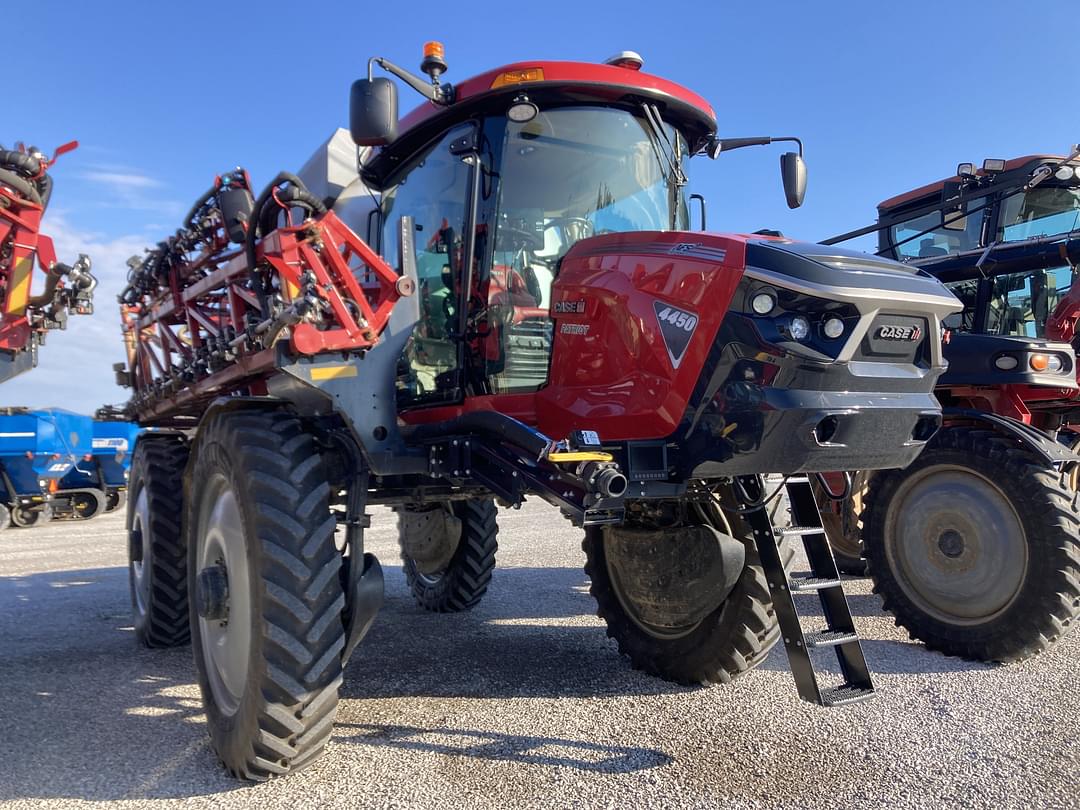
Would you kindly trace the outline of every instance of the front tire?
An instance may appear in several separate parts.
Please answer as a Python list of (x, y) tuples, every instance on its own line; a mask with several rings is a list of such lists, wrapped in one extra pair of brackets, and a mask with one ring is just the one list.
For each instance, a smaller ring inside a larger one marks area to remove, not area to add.
[[(620, 653), (628, 657), (633, 667), (669, 681), (685, 684), (727, 683), (761, 663), (779, 638), (779, 630), (771, 596), (749, 525), (731, 511), (717, 516), (714, 507), (712, 524), (723, 531), (725, 517), (735, 539), (742, 543), (745, 551), (745, 564), (727, 597), (701, 620), (681, 630), (651, 628), (634, 615), (631, 601), (621, 588), (608, 560), (608, 549), (620, 527), (589, 527), (582, 545), (586, 555), (586, 573), (590, 579), (590, 591), (597, 603), (599, 617), (606, 621), (608, 637), (615, 639)], [(781, 540), (781, 556), (787, 568), (794, 555), (790, 541)], [(679, 576), (678, 569), (661, 576)]]
[(329, 507), (330, 488), (315, 443), (298, 419), (284, 412), (233, 412), (213, 417), (199, 436), (187, 493), (186, 529), (191, 570), (192, 638), (198, 677), (212, 743), (225, 767), (236, 777), (257, 781), (292, 772), (310, 764), (322, 752), (332, 732), (341, 681), (345, 598), (340, 575), (343, 560), (334, 542), (336, 520)]
[[(493, 499), (475, 498), (420, 512), (406, 510), (399, 513), (399, 535), (401, 539), (403, 567), (407, 582), (417, 604), (426, 610), (434, 612), (460, 612), (475, 607), (487, 591), (496, 562), (498, 525), (497, 518), (498, 511)], [(420, 547), (426, 552), (422, 558), (411, 556), (406, 549), (412, 547), (418, 555)], [(406, 540), (407, 532), (424, 535), (415, 539)]]
[(875, 475), (867, 499), (864, 540), (875, 589), (898, 624), (933, 650), (973, 660), (1000, 662), (1020, 661), (1045, 650), (1064, 633), (1080, 611), (1080, 512), (1067, 475), (1049, 469), (1030, 453), (990, 431), (958, 426), (940, 431), (929, 446), (909, 468)]
[(126, 517), (129, 558), (129, 586), (133, 611), (135, 636), (140, 643), (149, 648), (165, 648), (186, 644), (190, 639), (188, 599), (186, 542), (181, 530), (183, 507), (183, 475), (188, 459), (188, 447), (181, 437), (172, 434), (141, 437), (137, 442), (131, 468), (130, 484), (132, 495)]

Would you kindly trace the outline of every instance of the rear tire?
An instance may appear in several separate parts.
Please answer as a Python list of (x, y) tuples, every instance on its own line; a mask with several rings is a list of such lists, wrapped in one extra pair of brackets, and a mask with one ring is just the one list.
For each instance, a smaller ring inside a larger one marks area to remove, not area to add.
[(990, 431), (960, 427), (941, 430), (927, 448), (909, 468), (875, 475), (867, 497), (864, 539), (874, 586), (898, 624), (931, 649), (973, 660), (1001, 662), (1021, 661), (1048, 648), (1067, 630), (1080, 611), (1080, 511), (1066, 474), (1047, 469), (1034, 455)]
[[(438, 571), (424, 573), (420, 564), (403, 550), (402, 555), (404, 573), (414, 598), (420, 607), (433, 612), (460, 612), (475, 607), (487, 591), (496, 562), (498, 525), (497, 520), (498, 511), (493, 499), (477, 498), (453, 502), (450, 507), (453, 516), (460, 520), (460, 535), (456, 539), (456, 547), (447, 564)], [(399, 533), (406, 531), (405, 524), (409, 513), (399, 513)]]
[(336, 520), (329, 507), (330, 487), (313, 439), (298, 419), (284, 412), (236, 412), (215, 416), (199, 433), (187, 495), (186, 526), (191, 571), (188, 594), (193, 606), (192, 637), (199, 682), (213, 746), (226, 768), (239, 779), (260, 780), (297, 771), (315, 760), (331, 737), (341, 682), (345, 598), (341, 581), (342, 557), (335, 545)]
[[(780, 636), (771, 596), (750, 527), (730, 511), (726, 515), (735, 538), (744, 545), (745, 565), (736, 583), (724, 601), (694, 627), (683, 634), (661, 637), (645, 629), (628, 611), (611, 574), (605, 552), (605, 540), (617, 527), (589, 527), (582, 545), (587, 557), (585, 571), (590, 579), (590, 592), (596, 600), (599, 617), (606, 621), (608, 637), (615, 639), (620, 653), (628, 657), (633, 667), (669, 681), (684, 684), (727, 683), (761, 663)], [(789, 569), (794, 553), (790, 540), (781, 540), (781, 557)]]
[(137, 442), (132, 462), (130, 482), (132, 496), (126, 518), (129, 559), (129, 583), (136, 639), (148, 648), (164, 648), (186, 644), (190, 641), (186, 543), (181, 530), (183, 507), (183, 476), (188, 460), (188, 447), (181, 437), (173, 435), (142, 436)]

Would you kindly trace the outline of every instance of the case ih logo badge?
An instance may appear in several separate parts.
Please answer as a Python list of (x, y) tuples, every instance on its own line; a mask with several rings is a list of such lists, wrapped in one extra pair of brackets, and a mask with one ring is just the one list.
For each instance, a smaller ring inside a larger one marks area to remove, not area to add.
[(876, 338), (884, 340), (906, 341), (911, 342), (918, 341), (922, 336), (921, 327), (912, 325), (884, 325), (878, 328)]
[(554, 314), (584, 314), (586, 310), (586, 304), (585, 300), (571, 301), (562, 300), (554, 303)]
[(692, 313), (663, 303), (659, 301), (654, 301), (654, 309), (669, 358), (674, 368), (678, 369), (698, 323), (698, 317)]
[(678, 243), (669, 249), (669, 253), (674, 254), (680, 254), (692, 252), (702, 244), (700, 243)]

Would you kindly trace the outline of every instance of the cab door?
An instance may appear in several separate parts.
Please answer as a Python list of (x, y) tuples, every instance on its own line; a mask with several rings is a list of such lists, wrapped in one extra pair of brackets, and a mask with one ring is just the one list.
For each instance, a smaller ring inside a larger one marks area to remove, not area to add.
[(401, 267), (395, 230), (403, 215), (413, 218), (420, 315), (419, 321), (398, 363), (397, 396), (399, 408), (442, 405), (459, 402), (462, 395), (462, 344), (463, 320), (461, 292), (469, 247), (466, 236), (472, 226), (469, 203), (476, 161), (467, 160), (460, 147), (463, 142), (471, 143), (475, 127), (472, 123), (453, 128), (419, 155), (396, 176), (382, 198), (383, 253), (390, 266)]

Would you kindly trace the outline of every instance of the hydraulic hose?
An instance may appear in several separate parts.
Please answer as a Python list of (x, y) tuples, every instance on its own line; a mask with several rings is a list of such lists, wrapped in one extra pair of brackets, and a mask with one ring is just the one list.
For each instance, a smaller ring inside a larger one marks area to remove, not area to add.
[(28, 184), (36, 189), (37, 197), (33, 198), (21, 191), (26, 196), (43, 207), (47, 206), (51, 195), (53, 182), (51, 177), (42, 171), (41, 161), (31, 155), (11, 150), (0, 150), (0, 171), (5, 170), (24, 179)]
[(419, 440), (432, 439), (451, 434), (473, 433), (500, 441), (504, 441), (523, 450), (532, 457), (538, 459), (545, 455), (551, 446), (551, 440), (517, 420), (504, 414), (488, 411), (478, 411), (468, 413), (446, 421), (415, 426), (407, 430), (406, 437), (410, 440)]
[[(302, 181), (294, 174), (287, 172), (280, 172), (263, 190), (253, 204), (250, 223), (261, 223), (263, 218), (263, 209), (271, 199), (276, 188), (283, 183), (289, 183), (307, 195), (312, 202), (312, 206), (316, 212), (321, 213), (326, 211), (325, 205), (307, 190)], [(267, 299), (267, 293), (256, 270), (257, 258), (255, 247), (257, 232), (261, 228), (249, 227), (246, 234), (245, 243), (245, 253), (251, 275), (252, 284), (259, 298), (264, 314), (268, 313)]]
[(0, 165), (29, 179), (38, 177), (41, 173), (41, 165), (39, 160), (28, 154), (11, 150), (1, 150), (0, 155)]
[(216, 186), (211, 188), (201, 196), (199, 198), (186, 215), (182, 221), (187, 225), (191, 225), (196, 215), (202, 207), (214, 197), (218, 190)]
[(65, 265), (58, 263), (51, 268), (47, 272), (45, 285), (43, 291), (39, 294), (30, 298), (28, 302), (29, 306), (37, 308), (44, 306), (52, 302), (60, 280), (70, 268)]
[(4, 169), (0, 169), (0, 184), (6, 185), (13, 189), (23, 197), (31, 202), (40, 206), (44, 206), (44, 202), (38, 190), (33, 184), (14, 173)]

